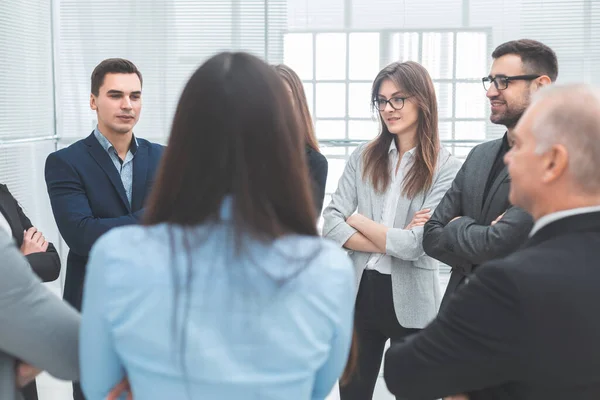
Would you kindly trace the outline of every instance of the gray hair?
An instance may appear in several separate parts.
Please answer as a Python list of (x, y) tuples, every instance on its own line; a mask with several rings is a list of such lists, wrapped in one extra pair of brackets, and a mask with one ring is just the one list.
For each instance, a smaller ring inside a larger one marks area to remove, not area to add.
[(591, 193), (600, 193), (600, 88), (582, 84), (571, 84), (567, 85), (551, 85), (542, 89), (534, 95), (532, 106), (543, 101), (542, 108), (532, 125), (532, 131), (537, 143), (536, 153), (541, 154), (549, 150), (553, 145), (560, 144), (566, 148), (569, 155), (568, 166), (571, 173), (584, 191)]

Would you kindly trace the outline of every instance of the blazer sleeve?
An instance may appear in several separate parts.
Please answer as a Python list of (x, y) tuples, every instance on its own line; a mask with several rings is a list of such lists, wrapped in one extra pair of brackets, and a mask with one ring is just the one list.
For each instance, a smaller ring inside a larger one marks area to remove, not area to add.
[(312, 180), (313, 194), (317, 215), (320, 215), (323, 207), (328, 169), (328, 161), (321, 153), (314, 151), (309, 160), (309, 167)]
[(138, 223), (144, 209), (120, 217), (110, 218), (98, 218), (93, 215), (87, 196), (82, 178), (69, 163), (56, 153), (52, 153), (47, 158), (45, 168), (45, 177), (52, 208), (60, 233), (71, 250), (82, 256), (87, 256), (92, 246), (99, 237), (113, 227), (134, 224)]
[[(386, 254), (400, 259), (414, 261), (425, 255), (423, 247), (423, 227), (416, 227), (411, 229), (391, 228), (387, 231), (386, 242)], [(437, 177), (424, 200), (423, 209), (428, 208), (432, 210), (436, 209), (442, 198), (449, 188), (457, 173), (461, 165), (459, 160), (450, 156), (440, 168)]]
[(505, 213), (498, 223), (492, 226), (479, 225), (473, 218), (464, 216), (448, 224), (444, 230), (445, 241), (456, 255), (467, 260), (473, 264), (479, 264), (492, 259), (502, 257), (518, 249), (526, 240), (533, 226), (533, 219), (527, 212), (520, 208), (512, 206)]
[(454, 218), (462, 214), (462, 191), (464, 186), (465, 170), (472, 152), (471, 152), (456, 175), (450, 187), (443, 197), (433, 213), (430, 219), (423, 227), (423, 246), (425, 253), (431, 257), (455, 268), (461, 269), (465, 273), (470, 271), (471, 263), (466, 259), (455, 254), (447, 242), (447, 237), (444, 231), (447, 224)]
[(359, 148), (353, 152), (345, 167), (344, 171), (338, 183), (338, 187), (333, 195), (330, 203), (323, 212), (324, 223), (323, 228), (323, 236), (336, 242), (341, 246), (354, 234), (358, 231), (346, 223), (346, 219), (356, 211), (358, 204), (358, 196), (356, 184), (357, 174), (362, 173), (358, 170), (362, 147)]
[[(49, 242), (46, 252), (33, 253), (26, 256), (29, 263), (34, 272), (45, 282), (55, 281), (59, 277), (61, 265), (60, 258), (53, 244)], [(20, 222), (24, 229), (27, 230), (33, 226), (29, 218), (25, 214), (18, 202), (11, 194), (11, 196), (14, 200)]]
[(525, 370), (526, 351), (524, 327), (526, 323), (517, 281), (508, 275), (505, 267), (499, 264), (483, 265), (464, 288), (460, 290), (433, 322), (422, 331), (401, 344), (392, 345), (385, 355), (384, 376), (388, 389), (398, 397), (416, 399), (435, 399), (494, 386), (514, 379)]
[(60, 379), (67, 380), (78, 380), (79, 376), (78, 347), (80, 315), (70, 306), (53, 293), (35, 276), (26, 260), (20, 253), (8, 236), (0, 235), (0, 276), (0, 327), (0, 350), (43, 370)]

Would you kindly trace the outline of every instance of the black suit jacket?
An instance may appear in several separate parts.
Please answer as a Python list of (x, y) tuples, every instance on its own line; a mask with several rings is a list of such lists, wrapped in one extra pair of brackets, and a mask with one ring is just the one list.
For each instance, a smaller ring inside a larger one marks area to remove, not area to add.
[[(25, 214), (15, 198), (12, 195), (6, 185), (0, 184), (0, 212), (4, 215), (11, 228), (12, 234), (19, 249), (23, 243), (24, 232), (33, 226), (30, 220)], [(27, 255), (26, 257), (33, 270), (43, 281), (47, 282), (56, 280), (59, 276), (61, 267), (60, 258), (53, 244), (49, 243), (48, 247), (46, 252), (35, 253)]]
[(311, 178), (312, 190), (315, 205), (317, 213), (317, 215), (320, 215), (322, 210), (324, 200), (326, 183), (328, 170), (328, 162), (325, 156), (318, 152), (307, 146), (306, 151), (308, 165)]
[(164, 147), (137, 137), (138, 147), (133, 162), (132, 200), (130, 205), (119, 174), (108, 154), (92, 133), (88, 137), (49, 155), (46, 161), (45, 177), (54, 216), (61, 234), (69, 248), (64, 294), (64, 299), (77, 309), (81, 309), (85, 272), (89, 251), (98, 238), (113, 227), (128, 225), (138, 223), (143, 213), (143, 206), (154, 180), (154, 175), (163, 151)]
[(447, 306), (429, 326), (403, 344), (393, 345), (386, 354), (384, 376), (389, 389), (395, 395), (413, 399), (434, 399), (453, 394), (471, 392), (471, 400), (526, 400), (595, 400), (600, 398), (600, 211), (568, 217), (545, 226), (530, 239), (523, 248), (504, 259), (491, 261), (479, 267), (467, 284), (452, 297)]
[[(477, 265), (493, 259), (506, 256), (520, 247), (525, 241), (533, 225), (532, 217), (520, 208), (511, 206), (508, 197), (510, 186), (510, 179), (506, 165), (501, 171), (491, 185), (484, 203), (484, 191), (496, 157), (502, 146), (502, 138), (478, 145), (471, 151), (447, 192), (424, 227), (423, 243), (424, 251), (430, 256), (452, 267), (452, 274), (442, 304), (442, 309), (452, 294)], [(505, 212), (501, 220), (492, 227), (491, 222)], [(452, 221), (457, 215), (462, 217)]]

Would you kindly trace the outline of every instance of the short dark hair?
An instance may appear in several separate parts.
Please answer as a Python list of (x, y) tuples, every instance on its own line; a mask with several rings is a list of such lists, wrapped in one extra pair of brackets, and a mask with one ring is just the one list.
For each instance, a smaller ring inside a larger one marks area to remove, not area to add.
[(120, 58), (110, 58), (104, 60), (96, 66), (91, 75), (91, 93), (96, 96), (98, 96), (100, 88), (104, 82), (105, 76), (110, 73), (130, 74), (134, 73), (138, 76), (141, 85), (143, 82), (142, 75), (134, 63), (128, 60)]
[(545, 75), (549, 77), (552, 82), (556, 81), (558, 74), (558, 62), (555, 52), (549, 47), (540, 42), (529, 39), (522, 39), (507, 42), (500, 45), (492, 52), (492, 57), (496, 59), (508, 54), (514, 54), (519, 56), (527, 73)]

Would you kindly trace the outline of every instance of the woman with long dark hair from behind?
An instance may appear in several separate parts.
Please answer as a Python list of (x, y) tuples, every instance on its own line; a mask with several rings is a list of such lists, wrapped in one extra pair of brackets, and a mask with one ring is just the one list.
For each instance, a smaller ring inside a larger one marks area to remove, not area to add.
[(114, 229), (101, 238), (92, 250), (86, 278), (81, 339), (82, 384), (87, 400), (101, 399), (127, 374), (134, 397), (144, 399), (325, 399), (344, 368), (350, 347), (354, 293), (354, 274), (351, 263), (342, 250), (317, 236), (315, 211), (308, 179), (302, 131), (283, 83), (271, 67), (255, 57), (244, 53), (222, 53), (210, 59), (193, 74), (183, 91), (174, 118), (170, 139), (146, 210), (145, 225)]
[(298, 75), (289, 67), (282, 64), (278, 64), (273, 67), (285, 83), (286, 88), (292, 100), (293, 108), (297, 111), (304, 134), (304, 139), (309, 172), (312, 180), (313, 195), (317, 214), (320, 215), (323, 206), (328, 168), (328, 163), (326, 157), (321, 154), (318, 144), (303, 85)]
[(349, 250), (354, 263), (359, 285), (355, 309), (355, 321), (358, 350), (357, 370), (346, 385), (340, 385), (341, 400), (371, 399), (380, 368), (385, 342), (390, 338), (392, 342), (400, 341), (423, 327), (436, 316), (441, 297), (438, 278), (438, 262), (425, 255), (422, 245), (423, 226), (450, 186), (460, 166), (460, 162), (441, 146), (439, 141), (437, 104), (433, 83), (427, 71), (420, 64), (413, 62), (392, 63), (379, 73), (373, 83), (371, 101), (379, 116), (381, 131), (375, 139), (353, 151), (330, 204), (323, 212), (324, 222), (323, 235)]

